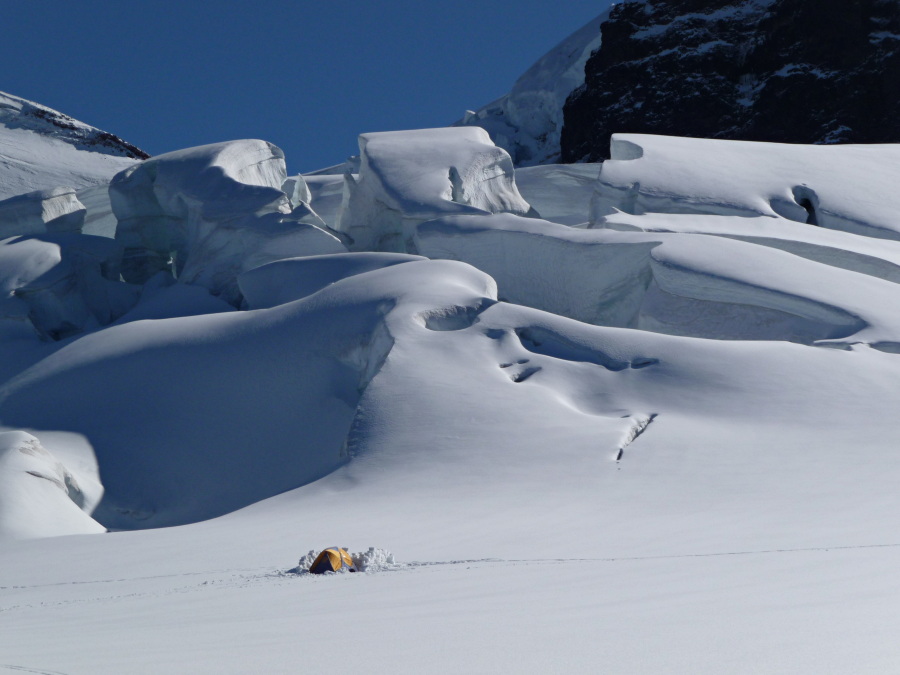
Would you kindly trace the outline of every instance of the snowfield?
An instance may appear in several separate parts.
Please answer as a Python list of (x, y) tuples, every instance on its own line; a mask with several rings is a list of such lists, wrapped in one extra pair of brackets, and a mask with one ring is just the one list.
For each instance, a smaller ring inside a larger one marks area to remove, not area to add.
[[(900, 181), (897, 146), (806, 147), (624, 135), (614, 139), (613, 159), (600, 165), (532, 167), (515, 173), (510, 156), (477, 128), (363, 134), (357, 170), (287, 178), (280, 149), (261, 140), (236, 141), (179, 151), (125, 167), (110, 183), (108, 202), (95, 190), (65, 232), (52, 232), (40, 200), (73, 198), (71, 192), (27, 197), (31, 210), (0, 214), (0, 340), (0, 673), (301, 673), (332, 665), (374, 672), (558, 672), (569, 668), (618, 673), (892, 672), (900, 658), (892, 629), (900, 594), (896, 491), (900, 468), (900, 284), (899, 205), (887, 187)], [(363, 574), (305, 575), (313, 553), (335, 544), (354, 551)]]

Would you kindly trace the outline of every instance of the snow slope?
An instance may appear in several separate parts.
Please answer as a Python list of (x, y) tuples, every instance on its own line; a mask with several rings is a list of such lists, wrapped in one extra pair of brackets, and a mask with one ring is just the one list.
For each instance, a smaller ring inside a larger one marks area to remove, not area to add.
[(38, 190), (47, 190), (59, 187), (81, 188), (108, 182), (114, 174), (148, 155), (134, 146), (113, 135), (80, 122), (47, 107), (0, 91), (0, 199)]
[[(93, 502), (82, 511), (56, 484), (0, 458), (0, 485), (16, 489), (5, 514), (35, 503), (35, 515), (0, 522), (0, 672), (293, 672), (340, 665), (377, 672), (545, 672), (573, 668), (619, 672), (889, 672), (900, 657), (891, 629), (900, 588), (896, 580), (900, 349), (900, 245), (890, 237), (892, 202), (870, 186), (894, 181), (893, 148), (807, 148), (628, 136), (603, 167), (527, 169), (520, 195), (507, 155), (467, 129), (371, 135), (336, 222), (353, 224), (354, 252), (298, 256), (288, 250), (260, 265), (230, 268), (241, 305), (229, 304), (206, 285), (166, 270), (143, 281), (135, 305), (116, 320), (54, 340), (12, 329), (4, 338), (0, 414), (11, 457), (27, 442), (45, 447), (71, 475), (98, 476)], [(269, 145), (256, 141), (230, 145), (227, 164), (207, 146), (124, 174), (164, 181), (159, 192), (135, 188), (123, 218), (147, 195), (185, 209), (168, 215), (196, 225), (219, 205), (261, 219), (247, 204), (292, 206), (277, 169), (256, 201), (252, 180), (226, 180), (230, 168), (279, 159)], [(361, 574), (314, 577), (295, 569), (307, 551), (337, 544), (361, 552), (372, 546), (393, 551), (396, 563)], [(32, 237), (1, 248), (21, 266), (3, 286), (24, 317), (15, 280), (60, 265), (42, 239)], [(110, 534), (44, 538), (46, 517), (78, 518), (68, 532), (97, 523)], [(311, 206), (321, 197), (334, 214), (334, 179), (309, 177)], [(227, 259), (246, 262), (254, 250), (235, 238)], [(383, 251), (397, 238), (417, 255)], [(177, 179), (165, 184), (163, 161), (174, 161)], [(867, 226), (829, 228), (837, 217)], [(534, 217), (535, 204), (557, 222)]]
[(563, 107), (568, 96), (585, 82), (584, 66), (592, 52), (601, 45), (600, 25), (610, 16), (608, 9), (556, 46), (529, 68), (514, 84), (509, 93), (476, 111), (470, 111), (454, 126), (476, 126), (486, 129), (496, 144), (509, 152), (517, 166), (528, 166), (558, 161), (560, 153), (560, 138), (563, 125)]

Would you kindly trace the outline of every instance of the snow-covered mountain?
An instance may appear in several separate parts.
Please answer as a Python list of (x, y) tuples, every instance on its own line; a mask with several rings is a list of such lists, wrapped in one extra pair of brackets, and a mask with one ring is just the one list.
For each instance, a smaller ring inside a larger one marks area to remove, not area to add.
[(560, 136), (563, 125), (563, 107), (568, 96), (585, 82), (584, 68), (588, 57), (600, 46), (600, 25), (609, 15), (608, 9), (557, 45), (534, 64), (515, 82), (510, 92), (476, 111), (469, 111), (455, 126), (478, 126), (488, 131), (495, 144), (509, 152), (516, 166), (529, 166), (558, 161), (560, 154)]
[(602, 27), (602, 46), (587, 60), (585, 84), (566, 102), (561, 144), (563, 161), (596, 161), (608, 156), (610, 135), (620, 132), (647, 133), (713, 138), (802, 143), (879, 143), (900, 141), (900, 124), (895, 113), (900, 101), (900, 17), (895, 0), (702, 0), (632, 0), (616, 4)]
[[(287, 673), (335, 666), (377, 672), (550, 672), (571, 668), (629, 673), (891, 672), (900, 660), (893, 619), (900, 596), (896, 506), (900, 432), (900, 219), (900, 145), (794, 145), (621, 133), (613, 136), (605, 163), (521, 167), (476, 124), (461, 127), (361, 134), (359, 159), (335, 172), (287, 177), (283, 151), (264, 140), (229, 141), (124, 162), (121, 171), (83, 194), (62, 183), (0, 202), (0, 672), (85, 673)], [(309, 553), (338, 543), (351, 549), (365, 574), (309, 575)], [(65, 155), (47, 154), (50, 178), (68, 172)]]
[(0, 91), (0, 199), (38, 190), (45, 190), (63, 186), (78, 189), (106, 182), (116, 173), (148, 155), (133, 145), (112, 134), (83, 123), (50, 108)]

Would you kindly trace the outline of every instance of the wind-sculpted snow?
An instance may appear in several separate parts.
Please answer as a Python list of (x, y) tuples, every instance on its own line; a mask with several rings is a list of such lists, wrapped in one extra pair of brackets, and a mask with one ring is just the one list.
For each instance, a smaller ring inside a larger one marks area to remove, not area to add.
[[(270, 309), (128, 323), (80, 338), (17, 377), (0, 390), (0, 421), (14, 426), (77, 431), (90, 439), (97, 453), (106, 494), (95, 516), (107, 526), (123, 528), (150, 527), (189, 522), (225, 513), (324, 476), (348, 460), (352, 449), (348, 438), (360, 395), (381, 367), (394, 343), (392, 324), (416, 324), (421, 315), (448, 307), (476, 306), (494, 298), (495, 286), (487, 276), (461, 263), (421, 260), (379, 269), (347, 260), (344, 278), (302, 300)], [(136, 386), (145, 405), (133, 400)]]
[[(74, 233), (11, 238), (0, 243), (1, 322), (0, 419), (10, 450), (0, 454), (0, 537), (40, 537), (84, 527), (147, 531), (10, 543), (0, 547), (3, 668), (68, 672), (267, 672), (331, 666), (346, 641), (346, 607), (373, 608), (397, 621), (358, 621), (342, 665), (361, 670), (389, 660), (384, 644), (402, 645), (410, 672), (434, 671), (436, 644), (449, 644), (439, 662), (454, 673), (482, 668), (554, 671), (563, 644), (570, 663), (581, 667), (696, 672), (695, 654), (705, 649), (710, 672), (749, 672), (763, 662), (783, 671), (886, 672), (897, 659), (890, 619), (900, 596), (895, 579), (900, 367), (900, 241), (862, 235), (887, 232), (890, 197), (870, 208), (871, 186), (853, 176), (865, 163), (833, 164), (816, 149), (766, 145), (741, 152), (678, 140), (679, 157), (653, 149), (672, 140), (625, 136), (603, 173), (632, 171), (639, 186), (599, 188), (614, 201), (585, 228), (597, 167), (540, 166), (523, 172), (523, 193), (555, 223), (535, 218), (516, 191), (507, 157), (475, 129), (367, 135), (356, 179), (350, 176), (338, 236), (327, 230), (339, 213), (335, 175), (324, 171), (295, 181), (285, 180), (278, 152), (262, 141), (202, 148), (150, 161), (115, 181), (112, 206), (126, 209), (118, 237), (135, 237), (131, 261), (156, 259), (164, 269), (145, 266), (140, 288), (118, 280), (116, 241)], [(336, 543), (358, 552), (357, 564), (397, 574), (307, 576), (294, 567), (300, 552)], [(352, 233), (357, 251), (316, 252), (264, 234), (273, 222), (296, 237), (299, 223), (332, 241)], [(85, 229), (110, 234), (102, 197), (87, 191)], [(829, 229), (825, 205), (869, 224), (857, 231)], [(100, 319), (91, 302), (127, 290), (131, 301)], [(174, 614), (197, 627), (187, 635), (159, 618)], [(833, 148), (845, 157), (879, 157), (876, 149)], [(601, 603), (584, 603), (586, 583), (605, 589)], [(21, 453), (33, 440), (53, 455)], [(661, 636), (648, 658), (645, 636)], [(573, 633), (572, 622), (600, 629)], [(715, 163), (731, 151), (735, 166)]]
[(650, 251), (660, 242), (651, 238), (623, 237), (621, 243), (612, 243), (609, 238), (591, 231), (577, 230), (540, 220), (501, 214), (489, 217), (453, 217), (426, 222), (418, 227), (415, 237), (416, 249), (429, 257), (462, 260), (488, 273), (497, 281), (499, 297), (510, 302), (534, 307), (590, 323), (620, 326), (634, 325), (646, 287), (650, 284)]
[(70, 188), (56, 188), (51, 190), (36, 191), (0, 201), (0, 238), (21, 235), (42, 234), (58, 232), (79, 232), (83, 226), (86, 210), (76, 197), (75, 190)]
[(118, 174), (110, 184), (112, 208), (118, 220), (116, 238), (126, 249), (123, 275), (128, 282), (143, 283), (158, 271), (169, 270), (182, 282), (202, 285), (234, 305), (241, 301), (235, 278), (245, 270), (284, 257), (342, 252), (347, 250), (338, 238), (324, 229), (324, 223), (305, 202), (299, 201), (295, 208), (282, 188), (286, 181), (284, 157), (280, 149), (265, 141), (245, 140), (203, 146), (161, 155)]
[(524, 215), (534, 212), (516, 189), (512, 162), (507, 152), (495, 146), (483, 129), (471, 127), (362, 134), (359, 138), (361, 161), (358, 179), (345, 173), (345, 194), (338, 229), (352, 238), (354, 251), (372, 250), (416, 253), (410, 248), (413, 228), (419, 223), (442, 215), (508, 212)]
[(260, 266), (243, 273), (237, 281), (249, 309), (260, 309), (272, 307), (303, 298), (345, 278), (402, 263), (425, 260), (427, 258), (405, 254), (379, 253), (349, 253), (284, 259)]
[(47, 339), (58, 339), (108, 324), (126, 312), (138, 300), (138, 288), (119, 281), (119, 268), (122, 252), (119, 246), (109, 239), (70, 233), (29, 237), (12, 237), (0, 241), (0, 335), (37, 336)]
[[(498, 282), (500, 298), (596, 324), (631, 327), (680, 335), (724, 339), (774, 339), (806, 343), (861, 342), (876, 344), (895, 341), (900, 334), (900, 322), (882, 308), (900, 303), (900, 285), (847, 269), (830, 267), (827, 255), (803, 257), (769, 247), (712, 236), (572, 229), (549, 222), (506, 215), (486, 217), (455, 217), (426, 222), (417, 229), (416, 246), (425, 256), (463, 260), (491, 274)], [(826, 264), (808, 258), (820, 257)]]
[(896, 215), (900, 207), (900, 196), (894, 186), (900, 181), (900, 145), (809, 146), (624, 134), (615, 134), (611, 144), (611, 159), (603, 163), (592, 211), (592, 221), (599, 224), (617, 210), (635, 214), (650, 212), (758, 216), (779, 216), (802, 223), (884, 239), (900, 239), (900, 227)]
[(603, 218), (602, 227), (616, 230), (718, 235), (778, 249), (825, 264), (900, 283), (900, 243), (887, 240), (862, 237), (845, 232), (815, 228), (779, 217), (750, 217), (689, 214), (650, 213), (636, 215), (618, 212)]
[(95, 534), (106, 530), (88, 515), (96, 505), (98, 496), (95, 485), (91, 485), (87, 491), (82, 489), (76, 476), (32, 435), (21, 431), (0, 431), (0, 543), (13, 539), (58, 536), (68, 534)]

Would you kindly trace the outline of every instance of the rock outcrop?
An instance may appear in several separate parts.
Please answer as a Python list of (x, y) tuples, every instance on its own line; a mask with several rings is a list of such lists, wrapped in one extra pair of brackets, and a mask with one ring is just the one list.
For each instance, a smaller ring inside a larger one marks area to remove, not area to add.
[(602, 44), (587, 62), (585, 85), (570, 96), (565, 105), (561, 142), (563, 162), (596, 161), (608, 157), (610, 135), (621, 132), (796, 143), (876, 143), (900, 141), (900, 120), (895, 113), (900, 101), (900, 14), (895, 0), (658, 0), (651, 2), (629, 0), (613, 7), (609, 19), (601, 25)]

